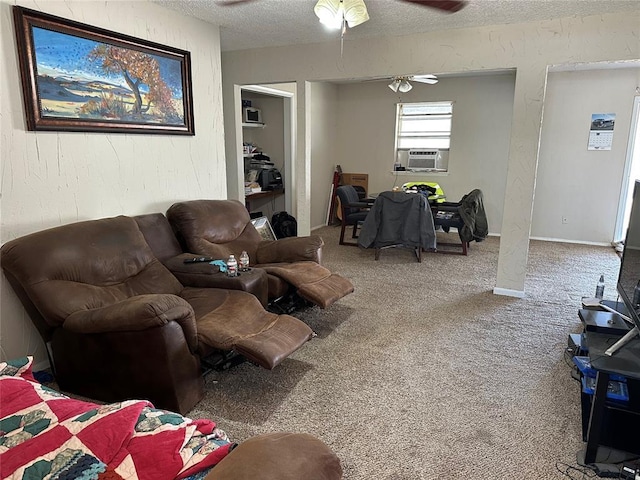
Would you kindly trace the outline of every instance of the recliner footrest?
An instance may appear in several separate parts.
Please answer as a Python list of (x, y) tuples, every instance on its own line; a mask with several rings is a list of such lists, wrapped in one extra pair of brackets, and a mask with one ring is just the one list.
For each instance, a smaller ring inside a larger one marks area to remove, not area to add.
[(350, 281), (336, 274), (331, 275), (317, 282), (304, 284), (298, 289), (297, 293), (303, 298), (319, 306), (324, 309), (331, 305), (335, 302), (348, 294), (353, 292), (354, 288)]
[(283, 360), (309, 340), (313, 336), (313, 331), (305, 324), (299, 320), (288, 315), (279, 315), (277, 321), (268, 329), (254, 336), (245, 338), (236, 343), (235, 350), (250, 361), (270, 370), (280, 364)]
[[(314, 335), (310, 327), (298, 319), (287, 315), (279, 315), (265, 311), (258, 299), (253, 295), (237, 290), (222, 291), (225, 298), (218, 299), (216, 309), (204, 308), (202, 303), (208, 300), (199, 293), (205, 289), (185, 288), (182, 293), (183, 297), (193, 305), (197, 316), (198, 341), (210, 347), (223, 351), (234, 350), (252, 362), (268, 369), (272, 369), (288, 356), (299, 348)], [(197, 315), (202, 309), (208, 312), (201, 316)]]
[(297, 288), (297, 293), (303, 298), (325, 309), (341, 298), (354, 291), (352, 283), (347, 279), (336, 274), (332, 274), (329, 270), (314, 262), (309, 261), (307, 262), (298, 262), (290, 264), (262, 266), (269, 274), (277, 276), (283, 279)]

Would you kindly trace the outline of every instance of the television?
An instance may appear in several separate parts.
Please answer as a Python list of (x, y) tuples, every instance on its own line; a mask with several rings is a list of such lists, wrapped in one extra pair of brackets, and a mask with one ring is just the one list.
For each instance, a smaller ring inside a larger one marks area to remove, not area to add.
[(632, 204), (617, 283), (617, 290), (629, 316), (622, 315), (632, 326), (631, 330), (604, 353), (612, 355), (627, 343), (640, 334), (640, 181), (636, 180), (633, 193)]

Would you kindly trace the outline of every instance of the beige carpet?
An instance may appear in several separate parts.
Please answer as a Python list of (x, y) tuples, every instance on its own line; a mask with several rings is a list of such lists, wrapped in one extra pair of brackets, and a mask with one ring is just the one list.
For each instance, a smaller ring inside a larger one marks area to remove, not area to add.
[(236, 442), (263, 432), (292, 431), (312, 433), (328, 443), (341, 458), (346, 480), (485, 479), (545, 479), (568, 478), (556, 469), (564, 464), (574, 465), (581, 441), (579, 385), (571, 376), (564, 355), (568, 334), (581, 329), (577, 313), (582, 295), (593, 295), (597, 278), (604, 272), (606, 283), (605, 298), (614, 298), (619, 259), (612, 248), (531, 241), (525, 299), (493, 295), (499, 246), (498, 237), (472, 244), (469, 256), (425, 254), (419, 264), (409, 249), (387, 249), (376, 262), (373, 251), (338, 245), (339, 227), (325, 227), (317, 232), (325, 239), (324, 265), (352, 280), (356, 291), (325, 311), (314, 307), (299, 314), (319, 335), (271, 372), (248, 364), (206, 377), (206, 397), (188, 416), (195, 418), (206, 417), (214, 419)]

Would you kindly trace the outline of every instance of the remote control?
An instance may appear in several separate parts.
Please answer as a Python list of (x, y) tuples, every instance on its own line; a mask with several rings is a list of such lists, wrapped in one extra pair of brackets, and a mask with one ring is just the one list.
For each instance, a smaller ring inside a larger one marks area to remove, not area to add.
[(196, 257), (192, 258), (189, 258), (184, 260), (184, 264), (191, 263), (196, 263), (209, 262), (213, 261), (213, 258), (209, 257)]

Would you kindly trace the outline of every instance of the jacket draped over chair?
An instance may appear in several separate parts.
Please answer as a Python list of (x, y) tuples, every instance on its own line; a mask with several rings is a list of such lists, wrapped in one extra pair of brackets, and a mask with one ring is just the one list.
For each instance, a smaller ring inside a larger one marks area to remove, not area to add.
[(359, 246), (366, 248), (382, 248), (394, 245), (400, 245), (428, 250), (436, 248), (436, 238), (432, 214), (427, 200), (424, 195), (412, 193), (385, 191), (378, 196), (363, 224), (358, 241)]

